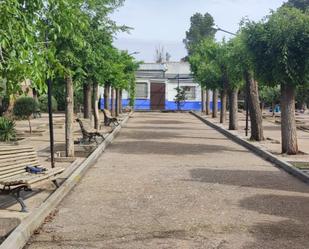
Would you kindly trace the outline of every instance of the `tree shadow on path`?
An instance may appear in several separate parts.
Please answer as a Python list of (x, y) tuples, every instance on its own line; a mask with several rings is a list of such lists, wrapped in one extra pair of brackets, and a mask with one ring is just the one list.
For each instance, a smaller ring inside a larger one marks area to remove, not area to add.
[(254, 242), (250, 242), (243, 246), (243, 249), (271, 248), (278, 249), (307, 249), (309, 244), (308, 240), (309, 236), (309, 197), (278, 195), (257, 195), (240, 200), (240, 207), (263, 214), (276, 216), (284, 218), (285, 220), (277, 222), (273, 221), (261, 222), (255, 224), (248, 229), (254, 238)]
[(166, 139), (195, 139), (214, 140), (228, 140), (227, 138), (221, 137), (213, 137), (199, 136), (183, 135), (183, 133), (179, 132), (166, 132), (162, 131), (158, 132), (154, 131), (139, 131), (137, 132), (130, 132), (124, 133), (120, 136), (123, 138), (126, 138), (138, 140), (149, 139), (159, 139), (157, 140)]
[(236, 152), (241, 153), (239, 152), (247, 153), (247, 150), (239, 150), (226, 146), (209, 144), (192, 144), (188, 143), (168, 142), (146, 141), (140, 140), (142, 141), (125, 141), (121, 142), (119, 141), (113, 144), (112, 144), (110, 148), (112, 152), (117, 152), (123, 154), (131, 154), (135, 155), (146, 154), (171, 155), (200, 155), (212, 153), (219, 153)]
[[(257, 188), (261, 188), (278, 190), (291, 191), (296, 192), (309, 193), (309, 190), (307, 186), (301, 182), (295, 181), (291, 181), (290, 185), (286, 178), (292, 178), (292, 176), (286, 175), (288, 174), (279, 170), (277, 171), (248, 170), (225, 170), (227, 169), (220, 170), (200, 168), (190, 170), (191, 180), (201, 182), (236, 186)], [(285, 174), (285, 178), (283, 174)]]

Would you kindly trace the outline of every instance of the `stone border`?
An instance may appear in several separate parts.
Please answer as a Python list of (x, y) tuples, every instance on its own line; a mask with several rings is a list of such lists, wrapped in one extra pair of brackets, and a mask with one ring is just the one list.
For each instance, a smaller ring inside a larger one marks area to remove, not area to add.
[(49, 196), (50, 197), (37, 208), (32, 211), (15, 229), (4, 241), (0, 246), (0, 249), (22, 249), (26, 244), (32, 235), (34, 231), (40, 227), (44, 221), (47, 216), (59, 205), (62, 200), (72, 189), (81, 179), (86, 172), (97, 160), (102, 154), (106, 148), (113, 140), (120, 131), (122, 127), (128, 120), (132, 114), (132, 111), (121, 121), (120, 125), (115, 128), (98, 147), (92, 154), (82, 162), (79, 166), (59, 188), (55, 190), (55, 192)]
[(308, 184), (309, 184), (309, 176), (305, 174), (300, 170), (295, 167), (291, 164), (287, 162), (280, 159), (260, 146), (259, 145), (255, 145), (246, 140), (242, 138), (238, 135), (233, 133), (222, 127), (215, 124), (208, 120), (193, 112), (189, 112), (191, 114), (200, 120), (207, 125), (216, 130), (230, 139), (248, 149), (265, 160), (270, 162), (276, 166), (284, 170), (290, 174), (296, 177), (302, 181)]

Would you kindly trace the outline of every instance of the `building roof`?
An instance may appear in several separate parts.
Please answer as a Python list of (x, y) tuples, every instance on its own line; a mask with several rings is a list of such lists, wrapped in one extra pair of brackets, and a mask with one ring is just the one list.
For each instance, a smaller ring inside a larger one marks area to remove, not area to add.
[(175, 74), (190, 75), (191, 73), (190, 64), (187, 62), (167, 62), (166, 64), (165, 62), (167, 69), (166, 74), (172, 74), (177, 75)]
[(176, 80), (178, 83), (178, 79), (184, 81), (188, 80), (192, 82), (193, 78), (190, 68), (190, 64), (187, 62), (167, 62), (165, 63), (147, 63), (141, 64), (139, 68), (136, 73), (137, 78), (159, 79), (165, 78), (171, 80), (171, 81)]
[(166, 65), (162, 63), (145, 63), (140, 65), (138, 71), (166, 71)]

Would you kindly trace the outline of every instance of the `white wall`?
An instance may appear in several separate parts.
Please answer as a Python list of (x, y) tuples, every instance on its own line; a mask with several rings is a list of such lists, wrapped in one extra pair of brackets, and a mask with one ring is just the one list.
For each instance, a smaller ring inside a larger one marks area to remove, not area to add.
[[(168, 83), (166, 87), (167, 93), (167, 100), (170, 101), (174, 101), (175, 97), (177, 93), (176, 89), (178, 87), (178, 83)], [(196, 98), (188, 101), (201, 101), (201, 88), (198, 84), (192, 83), (179, 83), (179, 85), (180, 87), (185, 86), (195, 86), (195, 94)]]

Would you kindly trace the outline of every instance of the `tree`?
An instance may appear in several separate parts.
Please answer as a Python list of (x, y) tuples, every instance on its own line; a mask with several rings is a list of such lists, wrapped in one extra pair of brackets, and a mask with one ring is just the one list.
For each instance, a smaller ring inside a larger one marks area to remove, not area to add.
[(175, 89), (177, 93), (174, 100), (177, 105), (177, 110), (180, 111), (181, 109), (181, 105), (186, 99), (186, 92), (185, 88), (178, 87), (176, 88)]
[(260, 141), (264, 140), (263, 127), (263, 121), (262, 112), (260, 107), (258, 87), (258, 83), (255, 78), (255, 74), (254, 70), (253, 61), (248, 44), (248, 40), (250, 36), (248, 29), (244, 23), (242, 23), (242, 27), (239, 33), (233, 42), (233, 54), (235, 66), (235, 70), (241, 72), (243, 79), (245, 83), (246, 103), (248, 106), (250, 117), (251, 130), (251, 134), (250, 139), (256, 141)]
[(156, 63), (162, 63), (169, 62), (171, 58), (171, 56), (169, 52), (166, 52), (164, 46), (159, 45), (156, 49), (155, 52), (155, 59)]
[(192, 49), (203, 40), (206, 39), (211, 38), (209, 39), (214, 39), (216, 33), (216, 29), (214, 29), (214, 20), (212, 16), (208, 13), (203, 14), (199, 13), (195, 13), (190, 19), (191, 23), (189, 31), (186, 32), (186, 37), (183, 41), (188, 51), (189, 55), (192, 53)]
[(309, 7), (309, 0), (290, 0), (282, 5), (285, 7), (293, 7), (299, 9), (303, 11), (306, 11)]
[(266, 104), (272, 107), (273, 115), (274, 117), (275, 113), (275, 105), (279, 103), (280, 103), (280, 86), (268, 87), (270, 86), (261, 86), (261, 89), (259, 90), (260, 94), (260, 98), (262, 102), (262, 110), (265, 103)]
[(10, 100), (10, 95), (19, 92), (21, 89), (21, 82), (25, 80), (28, 77), (37, 75), (38, 67), (33, 67), (33, 58), (35, 57), (37, 49), (35, 24), (37, 20), (37, 12), (42, 6), (42, 2), (38, 0), (27, 0), (21, 1), (13, 0), (2, 0), (0, 6), (0, 41), (0, 79), (4, 84), (6, 97)]
[[(217, 117), (218, 105), (218, 90), (220, 87), (222, 82), (222, 78), (219, 65), (216, 60), (218, 50), (219, 46), (213, 39), (204, 39), (200, 43), (196, 45), (192, 53), (189, 57), (189, 61), (191, 69), (193, 73), (194, 79), (200, 84), (202, 88), (210, 89), (213, 90), (213, 108), (212, 115), (215, 119)], [(206, 102), (206, 107), (209, 106), (209, 102)], [(209, 97), (206, 99), (209, 101)]]
[(242, 70), (243, 62), (239, 60), (239, 53), (238, 49), (239, 43), (239, 38), (234, 38), (228, 42), (227, 47), (226, 54), (227, 54), (226, 58), (227, 62), (227, 74), (229, 81), (228, 87), (229, 107), (229, 130), (238, 130), (238, 93), (243, 84)]
[(29, 124), (29, 132), (32, 133), (31, 120), (31, 115), (37, 110), (38, 106), (37, 107), (38, 104), (33, 98), (29, 97), (21, 97), (17, 99), (14, 105), (13, 112), (13, 113), (17, 118), (22, 119), (27, 119)]
[[(199, 45), (201, 43), (205, 40), (213, 41), (216, 33), (216, 29), (214, 29), (214, 20), (212, 16), (208, 13), (206, 13), (203, 15), (199, 13), (195, 13), (190, 19), (191, 23), (189, 31), (186, 32), (186, 37), (183, 41), (187, 49), (189, 56), (186, 57), (181, 60), (185, 61), (189, 61), (190, 59), (189, 57), (193, 54), (195, 50)], [(210, 99), (209, 95), (210, 93), (208, 89), (204, 89), (206, 92), (206, 115), (210, 115)], [(198, 81), (199, 84), (201, 84), (201, 86), (206, 84), (202, 81)], [(204, 103), (201, 105), (204, 106)], [(214, 99), (217, 100), (217, 98)]]
[(252, 22), (248, 24), (248, 36), (247, 43), (253, 57), (257, 76), (261, 81), (270, 86), (280, 84), (281, 88), (281, 123), (282, 153), (293, 154), (297, 154), (298, 150), (295, 116), (295, 92), (297, 86), (305, 84), (308, 80), (309, 66), (309, 16), (298, 9), (283, 7), (269, 16), (261, 22), (256, 23)]

